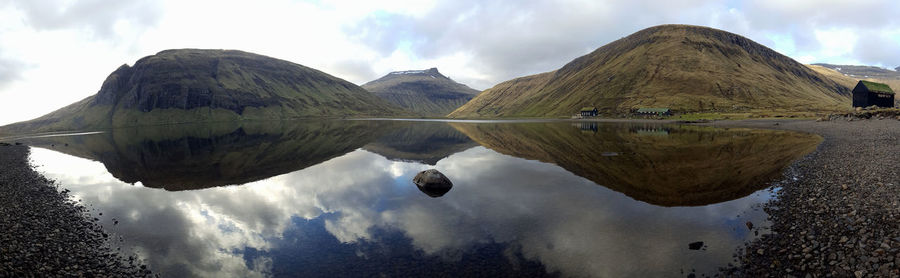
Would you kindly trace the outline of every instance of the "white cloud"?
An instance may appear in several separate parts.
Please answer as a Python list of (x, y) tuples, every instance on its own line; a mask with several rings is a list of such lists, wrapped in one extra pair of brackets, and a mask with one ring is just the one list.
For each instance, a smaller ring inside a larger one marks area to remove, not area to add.
[(818, 52), (826, 58), (839, 57), (852, 53), (855, 45), (857, 44), (858, 36), (850, 29), (831, 29), (829, 30), (816, 30), (814, 33), (816, 39), (822, 50)]

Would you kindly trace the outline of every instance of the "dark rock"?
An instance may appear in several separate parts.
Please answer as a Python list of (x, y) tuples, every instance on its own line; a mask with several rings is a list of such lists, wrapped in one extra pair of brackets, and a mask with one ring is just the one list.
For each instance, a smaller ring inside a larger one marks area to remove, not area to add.
[(422, 192), (431, 197), (438, 197), (442, 196), (452, 188), (453, 184), (448, 178), (436, 169), (430, 169), (418, 173), (413, 179), (413, 182)]
[(745, 223), (748, 229), (748, 230), (752, 230), (754, 225), (753, 224), (751, 221), (748, 221)]
[(700, 241), (695, 242), (689, 243), (689, 245), (688, 246), (690, 250), (698, 250), (700, 249), (704, 246), (704, 242)]

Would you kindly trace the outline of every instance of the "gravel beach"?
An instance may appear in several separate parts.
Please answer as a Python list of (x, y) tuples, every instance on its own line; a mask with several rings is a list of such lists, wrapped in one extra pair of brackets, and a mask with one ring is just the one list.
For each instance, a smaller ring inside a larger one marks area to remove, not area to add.
[(900, 177), (900, 121), (893, 119), (849, 120), (845, 117), (827, 121), (758, 120), (717, 122), (709, 125), (727, 127), (745, 127), (790, 130), (819, 134), (825, 139), (815, 152), (795, 163), (788, 171), (788, 176), (793, 175), (777, 194), (777, 198), (764, 206), (772, 221), (772, 233), (750, 243), (736, 254), (736, 266), (723, 270), (724, 276), (758, 277), (900, 277)]
[(11, 145), (0, 143), (0, 232), (0, 277), (145, 277), (153, 274), (133, 257), (129, 257), (111, 248), (112, 237), (101, 227), (84, 206), (70, 200), (67, 189), (60, 191), (54, 183), (35, 171), (28, 161), (29, 148), (25, 146)]

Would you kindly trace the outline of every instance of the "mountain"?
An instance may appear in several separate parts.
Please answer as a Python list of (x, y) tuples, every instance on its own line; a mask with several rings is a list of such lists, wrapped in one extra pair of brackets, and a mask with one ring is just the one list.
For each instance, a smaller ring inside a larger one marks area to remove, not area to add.
[(362, 87), (388, 102), (425, 116), (435, 116), (442, 117), (474, 98), (480, 92), (465, 85), (458, 83), (443, 75), (435, 67), (427, 70), (413, 70), (392, 72), (376, 80), (366, 83)]
[(858, 78), (894, 79), (900, 79), (900, 72), (893, 70), (872, 66), (848, 65), (839, 65), (823, 63), (814, 63), (813, 66), (819, 66), (831, 69), (851, 77)]
[(566, 117), (576, 113), (584, 106), (595, 106), (604, 114), (627, 113), (639, 107), (667, 107), (677, 112), (778, 110), (801, 111), (841, 110), (850, 108), (849, 88), (835, 83), (792, 59), (739, 35), (706, 27), (679, 25), (662, 25), (645, 29), (601, 47), (591, 53), (573, 60), (558, 70), (514, 79), (499, 84), (487, 90), (449, 115), (454, 118), (473, 117)]
[(398, 115), (401, 110), (354, 84), (314, 69), (290, 62), (256, 54), (234, 50), (177, 49), (164, 51), (138, 60), (133, 66), (123, 65), (109, 75), (96, 94), (39, 118), (3, 127), (0, 131), (8, 133), (91, 129), (177, 123), (244, 120), (251, 119), (285, 119), (290, 118), (384, 116)]

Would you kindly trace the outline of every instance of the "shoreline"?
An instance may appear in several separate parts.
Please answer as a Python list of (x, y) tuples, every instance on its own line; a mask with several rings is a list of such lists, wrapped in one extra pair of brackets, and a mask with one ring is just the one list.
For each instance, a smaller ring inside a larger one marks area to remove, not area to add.
[(0, 144), (0, 213), (0, 254), (0, 277), (60, 276), (73, 277), (85, 276), (114, 277), (146, 277), (154, 275), (134, 256), (129, 256), (118, 250), (113, 250), (111, 243), (114, 239), (100, 225), (98, 219), (91, 216), (87, 207), (69, 199), (69, 190), (60, 190), (54, 181), (48, 179), (36, 171), (29, 161), (30, 149), (23, 145)]
[(771, 233), (749, 242), (735, 254), (737, 265), (722, 269), (722, 273), (730, 277), (828, 277), (900, 277), (900, 220), (900, 177), (900, 121), (891, 119), (841, 120), (826, 121), (798, 120), (754, 120), (722, 121), (704, 124), (710, 126), (772, 129), (805, 132), (820, 135), (825, 139), (814, 152), (795, 162), (788, 170), (798, 176), (782, 185), (775, 198), (763, 205), (771, 221)]

